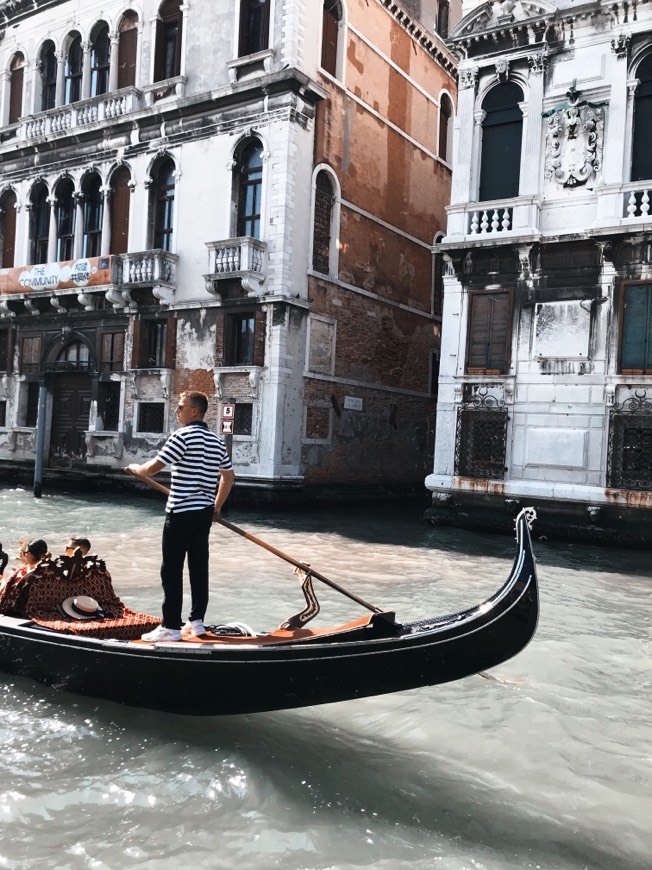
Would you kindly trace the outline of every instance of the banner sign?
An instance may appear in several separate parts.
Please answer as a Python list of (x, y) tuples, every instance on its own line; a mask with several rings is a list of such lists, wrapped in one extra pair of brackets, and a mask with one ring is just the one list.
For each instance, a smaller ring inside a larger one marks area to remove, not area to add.
[(83, 287), (109, 285), (111, 281), (111, 256), (86, 258), (77, 260), (10, 268), (0, 269), (0, 294), (22, 293), (33, 291), (63, 290), (68, 289), (74, 290)]

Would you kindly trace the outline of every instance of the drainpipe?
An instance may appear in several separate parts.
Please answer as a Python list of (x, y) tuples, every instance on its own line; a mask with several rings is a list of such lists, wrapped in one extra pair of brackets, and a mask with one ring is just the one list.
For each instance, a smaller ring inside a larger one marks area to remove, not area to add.
[(38, 413), (37, 417), (36, 438), (36, 449), (33, 493), (35, 498), (40, 498), (42, 494), (42, 477), (44, 446), (45, 442), (47, 387), (42, 382), (39, 386)]

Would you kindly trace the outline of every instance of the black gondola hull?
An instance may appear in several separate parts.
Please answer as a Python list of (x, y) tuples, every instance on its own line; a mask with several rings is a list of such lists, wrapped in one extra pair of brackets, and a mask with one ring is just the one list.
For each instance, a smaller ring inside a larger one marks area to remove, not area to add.
[(160, 644), (155, 646), (139, 643), (88, 639), (41, 629), (22, 621), (0, 616), (0, 668), (62, 690), (156, 710), (195, 715), (222, 715), (260, 712), (347, 700), (453, 681), (499, 665), (522, 650), (535, 633), (538, 615), (538, 591), (527, 523), (520, 520), (519, 547), (510, 579), (492, 598), (477, 607), (460, 613), (396, 627), (394, 635), (347, 640), (347, 635), (259, 646), (252, 642), (229, 645)]

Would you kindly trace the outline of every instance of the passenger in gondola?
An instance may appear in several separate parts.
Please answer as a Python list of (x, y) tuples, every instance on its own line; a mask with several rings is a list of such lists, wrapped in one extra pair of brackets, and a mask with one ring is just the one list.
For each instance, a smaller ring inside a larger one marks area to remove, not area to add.
[(17, 600), (20, 598), (20, 590), (24, 583), (26, 577), (45, 559), (50, 557), (47, 544), (43, 539), (39, 539), (29, 542), (22, 537), (19, 541), (19, 551), (18, 558), (21, 563), (20, 567), (5, 577), (0, 584), (0, 614), (15, 610)]
[(77, 550), (80, 550), (82, 556), (86, 556), (91, 551), (91, 543), (86, 537), (71, 536), (66, 543), (65, 556), (73, 556)]

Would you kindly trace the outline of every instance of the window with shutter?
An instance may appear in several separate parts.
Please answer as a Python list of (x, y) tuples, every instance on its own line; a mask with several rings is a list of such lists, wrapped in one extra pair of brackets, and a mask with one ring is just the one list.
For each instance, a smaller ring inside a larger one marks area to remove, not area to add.
[(652, 284), (632, 284), (624, 287), (621, 318), (621, 355), (620, 366), (622, 374), (647, 374), (652, 373)]
[(5, 268), (9, 268), (14, 266), (16, 232), (16, 195), (12, 189), (5, 192), (0, 200), (0, 232), (2, 237), (1, 252), (2, 259), (0, 267)]
[(112, 175), (110, 184), (111, 190), (110, 206), (111, 210), (111, 230), (110, 253), (115, 254), (120, 254), (128, 252), (130, 203), (131, 190), (129, 186), (131, 179), (131, 174), (128, 168), (124, 166), (119, 166)]
[(24, 57), (22, 53), (17, 52), (12, 59), (10, 66), (10, 89), (9, 112), (8, 120), (9, 124), (15, 123), (22, 115), (23, 88), (24, 72)]
[(340, 24), (342, 20), (342, 8), (339, 0), (324, 0), (322, 20), (322, 36), (321, 67), (333, 76), (337, 75), (338, 41)]
[(521, 150), (523, 118), (519, 105), (524, 99), (523, 90), (514, 82), (506, 82), (491, 89), (483, 101), (482, 106), (485, 115), (482, 125), (482, 140), (479, 201), (503, 199), (517, 196), (519, 191)]
[(652, 54), (649, 54), (638, 66), (636, 76), (639, 80), (634, 99), (634, 110), (631, 179), (633, 181), (652, 179), (652, 149), (650, 145), (652, 137)]
[(467, 373), (472, 374), (503, 374), (508, 370), (511, 338), (511, 291), (500, 291), (491, 293), (475, 292), (469, 295), (469, 319), (467, 347)]
[(102, 334), (100, 345), (100, 369), (102, 372), (107, 371), (122, 371), (124, 368), (124, 332), (108, 332)]
[(118, 78), (117, 83), (118, 89), (135, 85), (136, 77), (137, 39), (138, 32), (137, 28), (138, 20), (137, 14), (132, 11), (125, 13), (121, 21), (119, 31), (118, 60)]
[(21, 373), (31, 373), (40, 371), (41, 349), (41, 336), (31, 336), (22, 338), (21, 351)]

